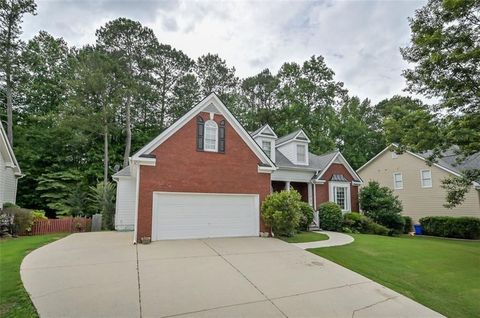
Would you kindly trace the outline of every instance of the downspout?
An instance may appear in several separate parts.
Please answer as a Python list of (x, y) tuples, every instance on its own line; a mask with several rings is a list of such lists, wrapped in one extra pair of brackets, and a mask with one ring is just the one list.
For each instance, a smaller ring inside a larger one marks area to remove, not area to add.
[(133, 161), (132, 162), (134, 166), (135, 167), (133, 168), (137, 170), (136, 187), (136, 194), (135, 211), (134, 230), (134, 238), (133, 243), (136, 244), (137, 244), (138, 223), (138, 214), (139, 194), (140, 174), (140, 165), (139, 165)]

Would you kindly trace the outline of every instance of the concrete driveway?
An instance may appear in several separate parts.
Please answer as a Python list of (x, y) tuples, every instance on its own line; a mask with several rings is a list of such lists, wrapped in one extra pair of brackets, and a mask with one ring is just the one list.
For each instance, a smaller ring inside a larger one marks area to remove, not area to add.
[(36, 250), (25, 258), (21, 267), (22, 280), (41, 317), (381, 317), (441, 317), (437, 313), (364, 277), (322, 258), (279, 240), (264, 238), (233, 238), (167, 241), (155, 242), (149, 245), (132, 245), (132, 233), (99, 232), (74, 234)]

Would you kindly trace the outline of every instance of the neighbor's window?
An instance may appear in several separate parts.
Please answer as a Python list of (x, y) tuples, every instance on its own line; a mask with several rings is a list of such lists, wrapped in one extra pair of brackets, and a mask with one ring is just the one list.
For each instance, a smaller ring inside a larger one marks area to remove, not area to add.
[(340, 207), (342, 211), (346, 211), (348, 209), (347, 200), (348, 200), (347, 195), (347, 187), (341, 186), (335, 186), (333, 187), (334, 197), (334, 202), (338, 204)]
[(269, 156), (267, 157), (271, 157), (271, 141), (262, 141), (262, 148), (264, 152)]
[(217, 151), (218, 141), (218, 126), (215, 121), (212, 120), (208, 120), (205, 124), (204, 148), (205, 151), (211, 151), (215, 152)]
[(432, 181), (431, 170), (421, 170), (421, 186), (424, 188), (428, 188), (432, 187)]
[(394, 178), (394, 189), (403, 189), (403, 178), (402, 173), (395, 173), (393, 174)]
[(297, 162), (304, 163), (306, 162), (306, 146), (304, 145), (297, 145)]

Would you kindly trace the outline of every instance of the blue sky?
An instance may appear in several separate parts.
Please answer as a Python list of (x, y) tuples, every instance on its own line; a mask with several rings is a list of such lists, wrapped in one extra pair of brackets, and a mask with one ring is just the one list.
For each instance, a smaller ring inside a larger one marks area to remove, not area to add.
[(57, 37), (63, 37), (70, 45), (81, 46), (95, 41), (95, 30), (110, 20), (119, 17), (126, 17), (137, 20), (154, 30), (160, 42), (169, 44), (195, 58), (209, 52), (218, 54), (237, 70), (237, 75), (241, 77), (253, 76), (266, 67), (275, 73), (284, 62), (301, 62), (313, 55), (323, 55), (329, 67), (335, 71), (337, 80), (343, 82), (351, 94), (377, 102), (395, 94), (407, 95), (401, 90), (406, 86), (401, 71), (409, 66), (401, 58), (399, 48), (407, 45), (411, 36), (407, 18), (413, 16), (415, 10), (423, 6), (426, 1), (268, 1), (186, 1), (180, 0), (154, 1), (102, 0), (98, 1), (82, 0), (37, 0), (38, 8), (37, 16), (25, 18), (23, 39), (29, 39), (42, 29)]

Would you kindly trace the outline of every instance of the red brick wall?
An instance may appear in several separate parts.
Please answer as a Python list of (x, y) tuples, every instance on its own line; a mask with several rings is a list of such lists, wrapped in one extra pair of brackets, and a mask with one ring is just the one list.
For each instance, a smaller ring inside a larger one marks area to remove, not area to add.
[[(202, 152), (196, 150), (196, 116), (151, 153), (156, 155), (156, 166), (141, 166), (140, 173), (138, 220), (138, 239), (144, 236), (151, 236), (153, 195), (153, 191), (212, 193), (232, 193), (259, 194), (261, 203), (270, 192), (270, 174), (258, 173), (258, 165), (260, 161), (227, 121), (226, 126), (226, 140), (225, 153)], [(215, 115), (214, 120), (218, 123), (222, 120), (223, 116)], [(205, 120), (209, 119), (209, 113), (200, 113)], [(261, 231), (266, 231), (261, 219)]]
[[(333, 163), (324, 174), (321, 178), (325, 180), (330, 180), (333, 174), (342, 174), (350, 183), (353, 179), (353, 176), (349, 172), (346, 167), (342, 164)], [(322, 185), (316, 184), (316, 202), (317, 208), (321, 203), (329, 201), (329, 187), (328, 181)], [(359, 211), (358, 196), (358, 186), (350, 185), (351, 199), (351, 211)]]

